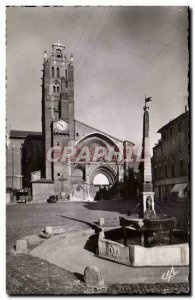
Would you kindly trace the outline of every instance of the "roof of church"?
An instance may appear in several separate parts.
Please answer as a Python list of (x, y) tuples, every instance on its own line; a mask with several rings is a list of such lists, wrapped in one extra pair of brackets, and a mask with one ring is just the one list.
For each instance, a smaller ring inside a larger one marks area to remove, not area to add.
[(77, 120), (75, 120), (76, 122), (86, 126), (95, 131), (103, 134), (108, 136), (109, 137), (118, 141), (122, 143), (123, 143), (123, 141), (113, 136), (102, 131), (87, 124)]
[[(37, 138), (41, 138), (42, 134), (42, 132), (27, 131), (19, 130), (11, 130), (10, 133), (10, 138), (25, 138), (30, 135), (31, 136), (36, 136)], [(109, 137), (118, 141), (119, 142), (123, 143), (124, 141), (121, 140), (111, 135), (106, 133), (91, 126), (87, 124), (77, 120), (74, 121), (76, 122), (86, 126), (95, 131), (103, 134), (108, 136)], [(132, 142), (128, 141), (128, 142), (133, 144)]]
[(33, 136), (35, 136), (39, 138), (43, 135), (42, 134), (41, 132), (28, 131), (18, 130), (11, 130), (10, 133), (10, 138), (25, 138), (30, 135)]

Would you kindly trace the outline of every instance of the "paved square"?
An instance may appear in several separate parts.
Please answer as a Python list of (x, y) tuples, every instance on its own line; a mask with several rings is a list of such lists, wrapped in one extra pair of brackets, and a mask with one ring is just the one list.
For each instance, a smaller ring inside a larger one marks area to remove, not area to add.
[[(98, 222), (99, 217), (103, 217), (108, 220), (113, 220), (117, 221), (120, 214), (125, 213), (129, 210), (132, 211), (135, 206), (134, 202), (130, 203), (127, 201), (102, 201), (91, 203), (84, 202), (82, 203), (70, 202), (51, 204), (24, 204), (7, 206), (7, 292), (10, 294), (39, 294), (48, 293), (75, 294), (92, 293), (86, 289), (81, 278), (77, 275), (49, 263), (28, 255), (12, 256), (9, 255), (9, 248), (15, 244), (16, 240), (22, 238), (27, 235), (37, 234), (46, 226), (61, 226), (68, 232), (82, 230), (91, 228), (93, 222)], [(117, 283), (109, 287), (106, 293), (114, 294), (115, 293), (142, 293), (146, 292), (169, 293), (172, 291), (187, 293), (189, 288), (188, 283), (175, 284), (143, 285), (141, 288), (140, 285), (123, 285)], [(182, 222), (186, 222), (187, 216), (187, 208), (178, 207), (160, 207), (167, 213), (170, 211), (176, 215)], [(64, 284), (59, 280), (60, 274), (63, 274), (63, 280)], [(103, 293), (100, 291), (95, 291), (94, 293)]]

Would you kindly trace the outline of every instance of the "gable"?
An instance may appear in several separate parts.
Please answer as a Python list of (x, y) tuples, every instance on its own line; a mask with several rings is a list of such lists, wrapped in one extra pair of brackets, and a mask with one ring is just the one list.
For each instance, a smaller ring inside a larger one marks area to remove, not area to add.
[(90, 126), (83, 123), (79, 121), (75, 120), (75, 140), (79, 140), (80, 139), (86, 135), (93, 133), (99, 133), (105, 135), (109, 137), (117, 144), (123, 143), (123, 141), (108, 134), (107, 134), (104, 132)]

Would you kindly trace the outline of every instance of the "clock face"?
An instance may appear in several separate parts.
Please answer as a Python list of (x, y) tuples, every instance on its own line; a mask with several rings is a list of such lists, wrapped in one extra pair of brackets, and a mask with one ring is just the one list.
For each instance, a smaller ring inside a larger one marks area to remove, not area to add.
[(60, 129), (62, 131), (67, 129), (68, 125), (65, 121), (61, 120), (60, 119), (57, 123), (57, 127), (59, 131)]

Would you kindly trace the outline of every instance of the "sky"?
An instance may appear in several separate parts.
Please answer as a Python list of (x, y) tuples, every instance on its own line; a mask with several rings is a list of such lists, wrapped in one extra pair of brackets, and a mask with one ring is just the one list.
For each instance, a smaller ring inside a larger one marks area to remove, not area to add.
[(7, 91), (6, 89), (7, 129), (20, 130), (41, 131), (41, 80), (44, 49), (50, 54), (52, 44), (59, 41), (66, 46), (67, 56), (74, 55), (75, 119), (85, 123), (117, 138), (131, 141), (140, 146), (142, 138), (144, 97), (152, 96), (152, 100), (149, 104), (150, 108), (150, 127), (151, 149), (161, 136), (157, 133), (158, 129), (185, 111), (188, 95), (188, 47), (187, 43), (188, 25), (188, 13), (186, 7), (145, 7), (141, 6), (137, 7), (7, 7), (6, 53)]

